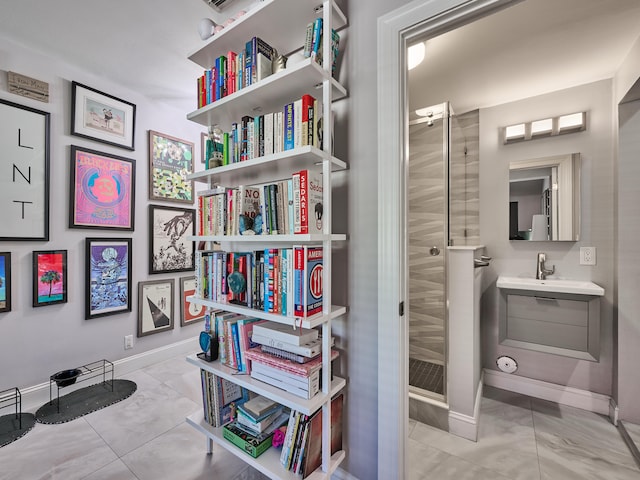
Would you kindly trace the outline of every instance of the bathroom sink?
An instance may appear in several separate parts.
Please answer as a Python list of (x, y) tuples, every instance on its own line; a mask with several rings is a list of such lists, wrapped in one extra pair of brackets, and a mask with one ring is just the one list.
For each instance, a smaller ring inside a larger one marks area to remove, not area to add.
[(604, 289), (595, 283), (588, 281), (584, 281), (561, 279), (550, 279), (540, 280), (532, 278), (521, 277), (499, 276), (496, 284), (498, 288), (505, 289), (535, 291), (563, 293), (578, 294), (597, 296), (604, 296)]

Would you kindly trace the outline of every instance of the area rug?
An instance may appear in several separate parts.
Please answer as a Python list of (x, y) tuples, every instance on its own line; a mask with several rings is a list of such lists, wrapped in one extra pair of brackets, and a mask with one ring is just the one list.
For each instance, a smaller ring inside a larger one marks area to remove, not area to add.
[(47, 402), (36, 411), (35, 417), (38, 422), (45, 424), (58, 424), (67, 422), (121, 401), (129, 397), (136, 391), (137, 387), (136, 383), (130, 380), (116, 379), (113, 382), (113, 392), (111, 388), (111, 381), (96, 384), (76, 390), (66, 395), (59, 397), (60, 406), (58, 410), (57, 400), (54, 398), (52, 403)]
[(36, 422), (35, 416), (31, 413), (21, 413), (17, 417), (15, 413), (5, 415), (0, 417), (0, 448), (24, 436), (28, 431), (32, 429)]

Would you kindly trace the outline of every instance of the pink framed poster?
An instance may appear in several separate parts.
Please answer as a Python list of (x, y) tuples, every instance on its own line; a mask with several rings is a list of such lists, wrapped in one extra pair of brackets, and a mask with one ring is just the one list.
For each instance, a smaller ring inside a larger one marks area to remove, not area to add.
[(69, 221), (69, 228), (79, 228), (134, 231), (135, 168), (135, 160), (87, 149), (71, 145)]

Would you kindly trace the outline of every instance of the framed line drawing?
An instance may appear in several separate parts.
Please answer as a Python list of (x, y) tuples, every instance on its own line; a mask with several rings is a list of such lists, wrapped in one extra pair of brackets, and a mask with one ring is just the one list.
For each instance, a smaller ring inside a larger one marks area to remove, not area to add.
[(0, 252), (0, 313), (11, 311), (11, 252)]
[(37, 307), (67, 302), (67, 287), (68, 283), (67, 270), (67, 250), (50, 250), (48, 251), (33, 251), (33, 307)]
[(136, 105), (74, 81), (72, 81), (71, 128), (70, 134), (130, 150), (134, 150)]
[(191, 271), (195, 270), (194, 257), (194, 243), (186, 238), (190, 235), (195, 235), (195, 210), (177, 207), (149, 205), (149, 274)]
[(174, 291), (175, 279), (164, 279), (162, 280), (144, 281), (138, 283), (138, 329), (137, 336), (140, 337), (173, 329), (174, 327), (174, 321), (173, 317), (174, 311)]
[(15, 240), (34, 241), (49, 241), (50, 138), (50, 113), (38, 110), (0, 99), (0, 165), (0, 209), (3, 213), (0, 229), (0, 241), (11, 241)]
[(132, 238), (85, 238), (85, 319), (89, 319), (131, 311), (132, 253)]
[(134, 231), (135, 204), (135, 160), (71, 145), (70, 170), (69, 228), (78, 228)]
[(195, 294), (196, 283), (194, 275), (189, 277), (180, 277), (180, 323), (181, 327), (204, 320), (206, 313), (205, 306), (189, 302), (187, 298)]
[(193, 159), (194, 143), (149, 130), (149, 200), (156, 200), (193, 204), (194, 198), (193, 180), (187, 180), (187, 176), (194, 171)]

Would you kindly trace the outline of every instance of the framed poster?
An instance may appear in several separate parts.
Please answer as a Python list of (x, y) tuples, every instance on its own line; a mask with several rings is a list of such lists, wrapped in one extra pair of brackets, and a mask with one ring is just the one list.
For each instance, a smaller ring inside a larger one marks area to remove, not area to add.
[(72, 81), (71, 134), (134, 151), (136, 105), (74, 81)]
[(0, 210), (2, 214), (0, 225), (0, 241), (25, 240), (49, 240), (50, 114), (45, 112), (0, 99), (0, 165)]
[(193, 157), (194, 143), (149, 130), (149, 145), (150, 173), (149, 196), (150, 200), (160, 200), (193, 204), (194, 199), (193, 181), (187, 179), (187, 175), (193, 173)]
[(85, 319), (89, 319), (131, 311), (131, 282), (132, 275), (131, 270), (132, 242), (131, 238), (86, 238), (85, 243), (85, 266), (86, 270), (85, 277)]
[(67, 273), (67, 250), (50, 250), (48, 251), (33, 251), (33, 307), (37, 307), (67, 302), (67, 286), (68, 282)]
[(165, 206), (149, 205), (149, 274), (188, 271), (194, 271), (194, 242), (186, 238), (190, 235), (195, 235), (195, 210)]
[(135, 201), (135, 160), (95, 151), (71, 145), (70, 174), (69, 228), (78, 228), (134, 231)]
[(0, 252), (0, 313), (11, 311), (11, 253), (7, 252)]
[(174, 311), (173, 304), (175, 279), (167, 279), (165, 280), (146, 281), (138, 283), (138, 332), (137, 336), (140, 337), (173, 329), (174, 325), (173, 315)]
[(180, 322), (181, 326), (184, 326), (204, 320), (206, 313), (206, 308), (202, 305), (192, 303), (186, 299), (195, 294), (196, 282), (195, 277), (191, 276), (192, 277), (180, 277)]

